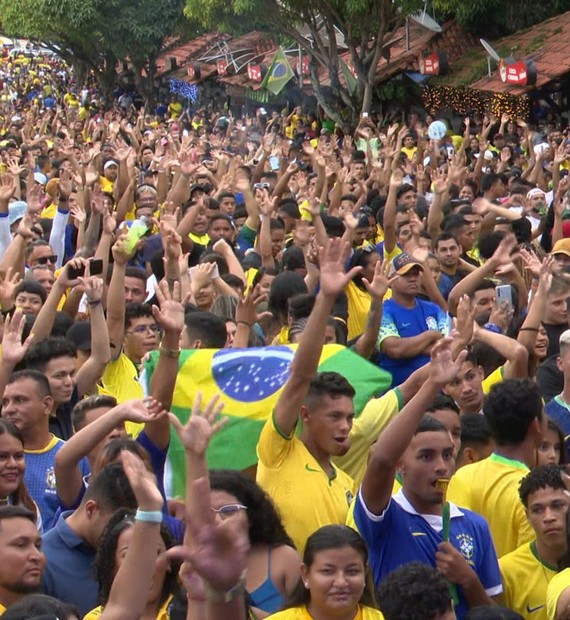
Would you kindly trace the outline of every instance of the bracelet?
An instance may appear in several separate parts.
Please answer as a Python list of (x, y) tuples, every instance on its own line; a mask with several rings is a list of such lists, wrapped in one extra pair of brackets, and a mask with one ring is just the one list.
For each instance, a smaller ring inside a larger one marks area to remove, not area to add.
[(250, 330), (252, 325), (247, 322), (242, 320), (238, 320), (237, 322), (236, 320), (236, 325), (240, 325), (241, 324), (246, 325)]
[(89, 307), (94, 307), (102, 303), (102, 300), (94, 300), (92, 301), (88, 301), (87, 303)]
[(524, 331), (539, 332), (539, 328), (531, 327), (522, 327), (518, 330), (520, 331)]
[(160, 524), (163, 520), (163, 512), (159, 510), (153, 511), (145, 511), (138, 508), (135, 515), (135, 519), (142, 522)]
[(487, 323), (484, 325), (484, 329), (491, 332), (499, 334), (503, 334), (501, 329), (498, 325), (491, 323)]
[(180, 348), (176, 349), (168, 349), (161, 346), (159, 349), (159, 354), (166, 356), (164, 357), (174, 358), (178, 359), (180, 357), (181, 349)]
[(244, 570), (240, 576), (237, 583), (227, 591), (221, 591), (212, 589), (208, 582), (204, 580), (204, 588), (208, 601), (216, 603), (228, 603), (244, 593), (245, 591), (246, 570)]

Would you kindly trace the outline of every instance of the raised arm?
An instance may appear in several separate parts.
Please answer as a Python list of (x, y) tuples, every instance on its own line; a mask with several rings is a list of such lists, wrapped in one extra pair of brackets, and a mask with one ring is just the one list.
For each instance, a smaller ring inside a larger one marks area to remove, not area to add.
[[(142, 617), (146, 604), (146, 596), (141, 594), (149, 591), (155, 570), (156, 552), (160, 538), (160, 526), (162, 519), (163, 498), (155, 483), (153, 474), (147, 470), (142, 461), (131, 452), (123, 451), (121, 455), (122, 464), (137, 501), (138, 508), (133, 529), (133, 535), (124, 559), (113, 581), (109, 597), (101, 615), (101, 620), (138, 620)], [(149, 519), (149, 512), (153, 519)]]
[(369, 511), (379, 516), (387, 507), (391, 497), (397, 463), (413, 438), (416, 428), (428, 407), (443, 387), (455, 377), (467, 352), (462, 352), (456, 360), (452, 361), (451, 338), (445, 338), (433, 346), (429, 377), (379, 437), (374, 447), (363, 481), (361, 489), (363, 500)]
[(79, 397), (92, 393), (103, 374), (111, 356), (108, 331), (103, 309), (102, 301), (104, 286), (102, 278), (91, 276), (86, 272), (86, 278), (80, 278), (87, 300), (92, 335), (90, 356), (77, 373), (77, 388)]
[(113, 408), (74, 434), (62, 447), (56, 455), (54, 471), (56, 478), (56, 488), (58, 497), (64, 506), (71, 507), (77, 500), (83, 485), (83, 476), (79, 465), (80, 461), (102, 442), (114, 429), (128, 421), (140, 423), (147, 423), (155, 419), (160, 413), (162, 409), (159, 403), (149, 398), (144, 401), (140, 400), (127, 401)]
[(391, 174), (388, 194), (384, 211), (382, 227), (384, 232), (384, 251), (385, 255), (389, 255), (396, 247), (396, 221), (397, 193), (402, 184), (403, 180), (402, 170), (397, 169)]
[(290, 435), (295, 429), (300, 409), (306, 396), (309, 386), (317, 371), (324, 341), (326, 324), (337, 295), (342, 292), (348, 283), (362, 268), (356, 267), (346, 274), (343, 268), (349, 253), (349, 246), (338, 239), (331, 239), (325, 248), (320, 250), (320, 289), (291, 366), (291, 374), (281, 393), (274, 410), (274, 419), (277, 427), (284, 435)]

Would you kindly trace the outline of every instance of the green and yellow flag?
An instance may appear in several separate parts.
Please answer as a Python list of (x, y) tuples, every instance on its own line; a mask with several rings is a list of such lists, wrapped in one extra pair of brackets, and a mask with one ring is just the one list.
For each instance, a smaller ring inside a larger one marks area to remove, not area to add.
[[(204, 404), (215, 394), (220, 394), (224, 406), (223, 415), (229, 418), (228, 423), (212, 438), (207, 455), (209, 468), (242, 470), (257, 464), (256, 446), (263, 425), (269, 417), (290, 374), (290, 365), (297, 345), (287, 345), (245, 349), (197, 350), (183, 350), (179, 360), (179, 369), (171, 409), (183, 423), (187, 421), (197, 392), (202, 392)], [(345, 376), (355, 389), (355, 410), (357, 417), (369, 399), (386, 391), (391, 381), (390, 375), (350, 350), (340, 345), (327, 345), (323, 348), (318, 371), (336, 371)], [(166, 485), (172, 496), (183, 496), (185, 483), (185, 457), (183, 448), (176, 435), (172, 433), (169, 455), (169, 473)], [(148, 387), (158, 359), (158, 352), (154, 351), (146, 364), (146, 381)]]
[(273, 59), (270, 67), (261, 84), (261, 87), (267, 89), (275, 95), (279, 94), (294, 75), (293, 70), (285, 54), (280, 47)]

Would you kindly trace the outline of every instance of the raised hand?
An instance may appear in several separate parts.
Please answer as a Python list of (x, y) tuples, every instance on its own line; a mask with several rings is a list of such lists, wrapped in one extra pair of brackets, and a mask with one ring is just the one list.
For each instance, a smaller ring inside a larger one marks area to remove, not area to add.
[(153, 305), (152, 310), (155, 319), (165, 332), (181, 333), (184, 327), (184, 307), (181, 302), (180, 283), (176, 281), (173, 286), (173, 290), (171, 294), (167, 281), (162, 280), (155, 288), (156, 297), (159, 303), (159, 307)]
[(447, 337), (441, 339), (433, 345), (431, 352), (430, 379), (433, 383), (442, 387), (446, 385), (452, 381), (460, 370), (461, 366), (467, 355), (467, 350), (462, 351), (457, 358), (453, 361), (452, 348), (453, 338)]
[(219, 403), (219, 395), (213, 396), (202, 413), (202, 395), (199, 391), (195, 399), (190, 416), (186, 424), (183, 426), (179, 419), (172, 413), (169, 414), (170, 421), (176, 432), (185, 450), (197, 456), (204, 456), (212, 436), (228, 421), (228, 417), (216, 421), (223, 408), (223, 403)]
[(11, 267), (9, 267), (5, 274), (1, 275), (0, 280), (0, 302), (3, 309), (8, 309), (12, 307), (15, 300), (15, 291), (21, 280), (20, 274)]
[(160, 402), (151, 397), (143, 399), (135, 399), (126, 401), (116, 406), (113, 411), (119, 414), (123, 420), (143, 424), (155, 421), (160, 417), (169, 414), (163, 408)]
[(241, 322), (245, 323), (251, 327), (254, 324), (259, 322), (265, 318), (272, 316), (270, 312), (257, 313), (256, 309), (259, 304), (267, 300), (268, 296), (266, 293), (262, 293), (258, 284), (253, 290), (250, 288), (243, 297), (239, 299), (237, 308), (236, 309), (235, 319), (237, 324)]
[(16, 189), (15, 179), (10, 175), (4, 174), (0, 176), (0, 203), (7, 204), (14, 194)]
[(363, 269), (361, 266), (354, 267), (347, 273), (345, 273), (345, 264), (350, 252), (350, 246), (339, 238), (330, 239), (324, 249), (320, 248), (319, 252), (320, 274), (320, 289), (323, 294), (335, 297), (342, 292), (350, 280)]
[(79, 285), (82, 287), (88, 301), (88, 303), (94, 305), (102, 301), (104, 287), (104, 283), (103, 279), (97, 276), (90, 276), (90, 262), (86, 263), (85, 275), (78, 278)]
[(161, 511), (163, 504), (163, 498), (156, 484), (154, 476), (145, 466), (142, 460), (132, 452), (125, 450), (121, 453), (121, 461), (123, 469), (135, 496), (139, 509), (146, 511)]
[(2, 354), (1, 356), (2, 362), (12, 368), (16, 366), (25, 356), (31, 345), (34, 337), (32, 332), (22, 343), (22, 337), (26, 319), (24, 314), (20, 309), (16, 309), (12, 316), (7, 315), (4, 321), (4, 327), (2, 341)]
[(70, 197), (72, 189), (72, 176), (70, 171), (64, 170), (61, 175), (58, 182), (58, 188), (59, 194), (62, 199), (66, 200)]
[(380, 302), (382, 301), (388, 289), (398, 276), (397, 275), (390, 279), (387, 276), (387, 267), (390, 265), (388, 261), (385, 266), (382, 261), (378, 261), (375, 266), (374, 275), (371, 283), (366, 278), (362, 278), (362, 281), (367, 290), (374, 299)]

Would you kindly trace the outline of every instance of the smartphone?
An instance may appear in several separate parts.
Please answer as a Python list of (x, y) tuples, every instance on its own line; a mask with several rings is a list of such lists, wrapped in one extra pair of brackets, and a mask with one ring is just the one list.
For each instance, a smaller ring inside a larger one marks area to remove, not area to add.
[(273, 156), (269, 158), (269, 163), (272, 171), (274, 171), (279, 170), (280, 166), (280, 162), (279, 157), (275, 156)]
[(512, 299), (512, 290), (511, 285), (500, 285), (495, 288), (496, 294), (496, 302), (497, 308), (501, 308), (504, 302), (508, 303), (510, 310), (513, 306)]
[(93, 276), (97, 276), (102, 274), (103, 272), (103, 259), (92, 259), (90, 262), (90, 275)]
[(69, 280), (74, 280), (84, 275), (85, 270), (85, 266), (86, 265), (82, 264), (78, 267), (73, 267), (70, 265), (67, 266), (67, 270)]

